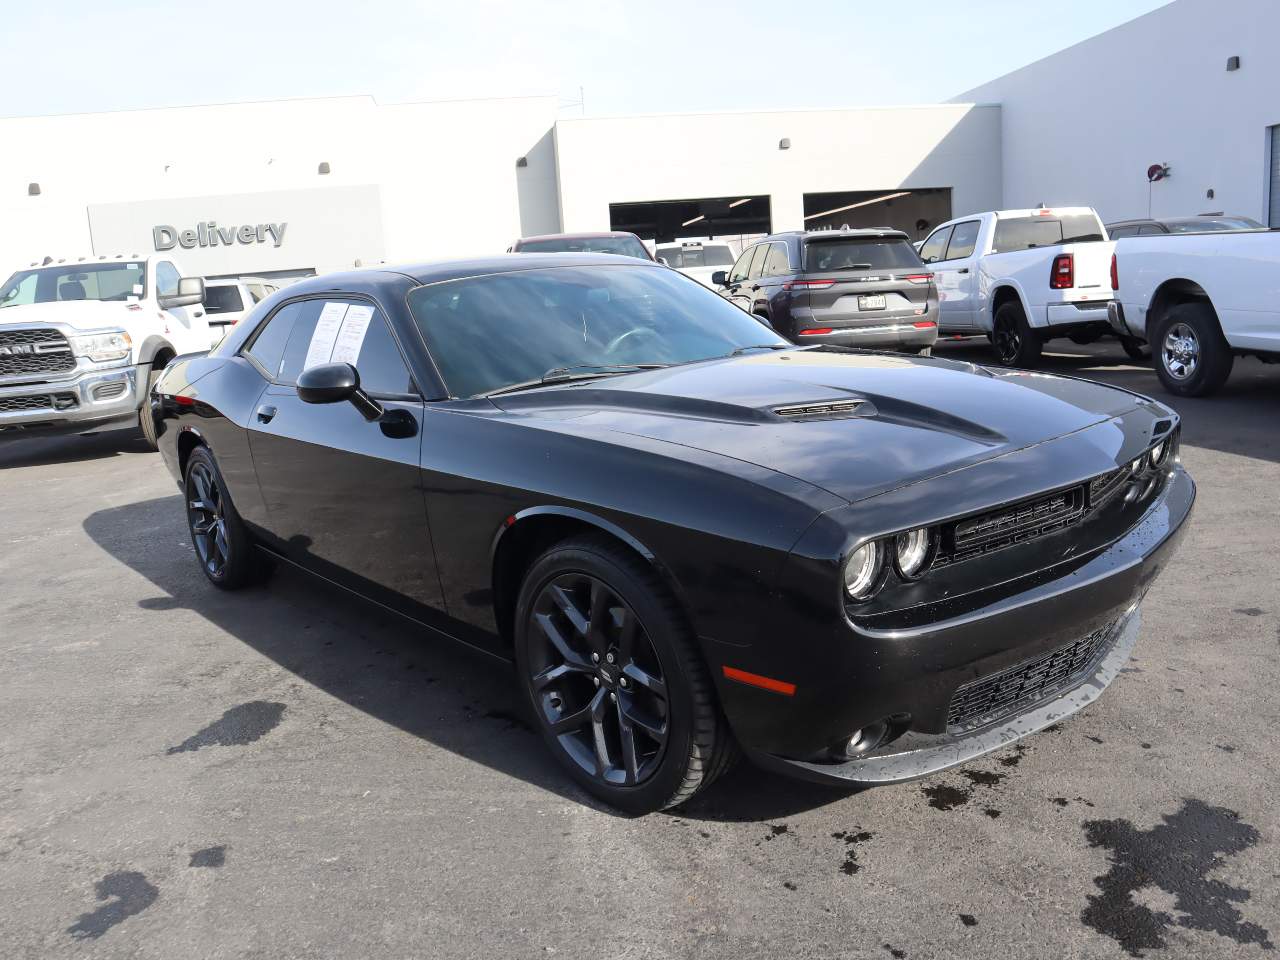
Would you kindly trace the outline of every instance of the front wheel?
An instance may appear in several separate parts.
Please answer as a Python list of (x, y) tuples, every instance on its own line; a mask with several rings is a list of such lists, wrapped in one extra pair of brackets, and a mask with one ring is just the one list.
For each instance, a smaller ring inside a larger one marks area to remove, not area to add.
[(139, 410), (139, 424), (145, 441), (148, 447), (154, 451), (158, 450), (158, 431), (151, 405), (152, 390), (163, 372), (153, 366), (148, 368), (148, 372), (144, 388), (144, 393), (141, 406)]
[(675, 602), (649, 568), (607, 537), (583, 536), (554, 546), (535, 562), (522, 585), (516, 611), (515, 656), (519, 678), (531, 712), (544, 741), (568, 774), (589, 792), (610, 805), (634, 813), (648, 813), (681, 804), (726, 769), (733, 756), (733, 741), (715, 700), (710, 678), (695, 646), (694, 638)]
[(1228, 378), (1233, 365), (1233, 354), (1221, 331), (1215, 314), (1211, 307), (1202, 303), (1186, 303), (1172, 308), (1158, 323), (1151, 340), (1156, 372), (1165, 388), (1176, 395), (1191, 397), (1208, 395), (1218, 390)]
[(1001, 365), (1008, 367), (1035, 367), (1041, 359), (1042, 342), (1038, 334), (1030, 328), (1021, 305), (1013, 300), (1000, 305), (995, 314), (993, 331), (991, 339)]

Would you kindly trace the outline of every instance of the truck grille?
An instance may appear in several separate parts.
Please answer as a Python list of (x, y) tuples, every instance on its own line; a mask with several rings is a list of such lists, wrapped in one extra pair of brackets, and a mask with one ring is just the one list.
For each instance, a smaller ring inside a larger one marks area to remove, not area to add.
[(0, 331), (0, 377), (47, 374), (68, 371), (75, 367), (75, 359), (68, 342), (61, 332), (48, 328)]
[(21, 412), (44, 410), (65, 410), (78, 406), (78, 399), (74, 393), (57, 393), (25, 396), (0, 398), (0, 413)]
[(971, 728), (998, 720), (1040, 701), (1080, 680), (1091, 671), (1109, 648), (1114, 637), (1116, 620), (1062, 647), (999, 672), (967, 683), (958, 688), (953, 696), (948, 713), (948, 727)]

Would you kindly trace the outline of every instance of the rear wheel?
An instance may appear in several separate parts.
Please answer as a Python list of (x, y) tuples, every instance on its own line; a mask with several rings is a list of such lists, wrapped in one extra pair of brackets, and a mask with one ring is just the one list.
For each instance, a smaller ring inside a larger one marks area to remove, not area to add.
[(1182, 396), (1204, 396), (1217, 391), (1227, 379), (1233, 366), (1234, 356), (1221, 331), (1215, 313), (1209, 305), (1201, 303), (1187, 303), (1174, 307), (1158, 323), (1151, 339), (1155, 369), (1163, 385), (1172, 393)]
[(212, 454), (207, 447), (199, 446), (191, 452), (186, 469), (184, 485), (189, 529), (197, 559), (205, 576), (216, 586), (223, 589), (237, 589), (261, 579), (266, 569), (265, 561), (258, 553), (227, 492), (226, 486)]
[(608, 804), (635, 813), (646, 813), (681, 804), (722, 772), (733, 758), (733, 741), (714, 698), (711, 682), (678, 607), (651, 570), (622, 547), (605, 537), (585, 536), (556, 545), (537, 560), (523, 582), (517, 606), (515, 650), (519, 678), (537, 727), (552, 753), (577, 783)]
[(1042, 342), (1038, 334), (1030, 328), (1020, 303), (1010, 300), (1001, 305), (995, 313), (992, 342), (1000, 363), (1008, 367), (1035, 367), (1041, 359)]

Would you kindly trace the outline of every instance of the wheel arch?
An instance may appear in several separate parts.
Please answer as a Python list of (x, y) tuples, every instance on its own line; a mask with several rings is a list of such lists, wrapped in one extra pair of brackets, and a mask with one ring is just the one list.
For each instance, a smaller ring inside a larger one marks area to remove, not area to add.
[(989, 318), (993, 330), (996, 313), (1003, 305), (1009, 302), (1016, 302), (1021, 308), (1025, 317), (1030, 323), (1031, 314), (1022, 291), (1017, 285), (1011, 282), (1001, 282), (991, 290), (990, 301)]
[(162, 366), (177, 355), (177, 351), (168, 340), (158, 335), (152, 335), (147, 337), (139, 348), (138, 363), (146, 365), (158, 365)]
[(208, 445), (203, 436), (193, 428), (188, 428), (180, 431), (176, 444), (178, 459), (179, 474), (185, 484), (187, 464), (192, 453), (197, 447)]
[(1206, 291), (1197, 282), (1184, 278), (1172, 278), (1163, 282), (1153, 293), (1145, 319), (1145, 332), (1150, 343), (1157, 327), (1173, 308), (1188, 303), (1200, 303), (1206, 305), (1213, 313), (1215, 321), (1221, 329), (1220, 320)]
[(682, 590), (672, 573), (645, 544), (615, 523), (584, 510), (562, 505), (547, 505), (526, 508), (506, 518), (495, 534), (490, 554), (493, 610), (499, 633), (505, 643), (510, 644), (514, 637), (514, 612), (524, 574), (538, 557), (553, 545), (580, 534), (597, 533), (610, 537), (654, 570), (659, 579), (672, 593), (681, 611), (693, 626), (689, 606)]

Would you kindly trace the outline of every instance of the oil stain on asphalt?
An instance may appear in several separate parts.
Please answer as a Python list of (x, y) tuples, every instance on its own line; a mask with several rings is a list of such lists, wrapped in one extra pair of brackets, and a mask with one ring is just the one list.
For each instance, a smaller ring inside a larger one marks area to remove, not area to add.
[(252, 701), (231, 708), (225, 712), (220, 719), (202, 729), (177, 746), (171, 747), (166, 751), (167, 755), (195, 751), (207, 746), (236, 746), (249, 744), (259, 739), (278, 725), (286, 709), (285, 704), (265, 701)]
[(225, 863), (226, 846), (215, 846), (196, 851), (190, 856), (189, 867), (215, 868), (222, 867)]
[(120, 871), (109, 874), (94, 884), (97, 900), (108, 902), (91, 912), (84, 913), (66, 930), (73, 938), (81, 940), (97, 939), (107, 932), (110, 928), (141, 912), (155, 902), (159, 895), (159, 890), (147, 880), (143, 874), (135, 871)]
[(845, 859), (840, 868), (841, 872), (851, 876), (857, 873), (862, 867), (858, 862), (855, 847), (860, 844), (873, 839), (873, 834), (867, 831), (856, 830), (840, 831), (832, 833), (832, 838), (843, 841), (846, 845)]
[[(1143, 951), (1166, 947), (1165, 932), (1172, 926), (1215, 933), (1239, 944), (1256, 944), (1268, 951), (1274, 948), (1267, 929), (1245, 920), (1235, 905), (1250, 900), (1251, 892), (1210, 877), (1210, 873), (1222, 865), (1226, 856), (1239, 853), (1259, 842), (1259, 831), (1239, 819), (1238, 813), (1188, 798), (1178, 812), (1163, 816), (1163, 822), (1143, 832), (1124, 819), (1087, 821), (1083, 826), (1090, 846), (1110, 850), (1111, 869), (1094, 880), (1100, 892), (1092, 896), (1080, 917), (1085, 924), (1116, 941), (1130, 956), (1143, 956)], [(1158, 888), (1175, 899), (1174, 914), (1142, 905), (1137, 895), (1149, 888)]]

